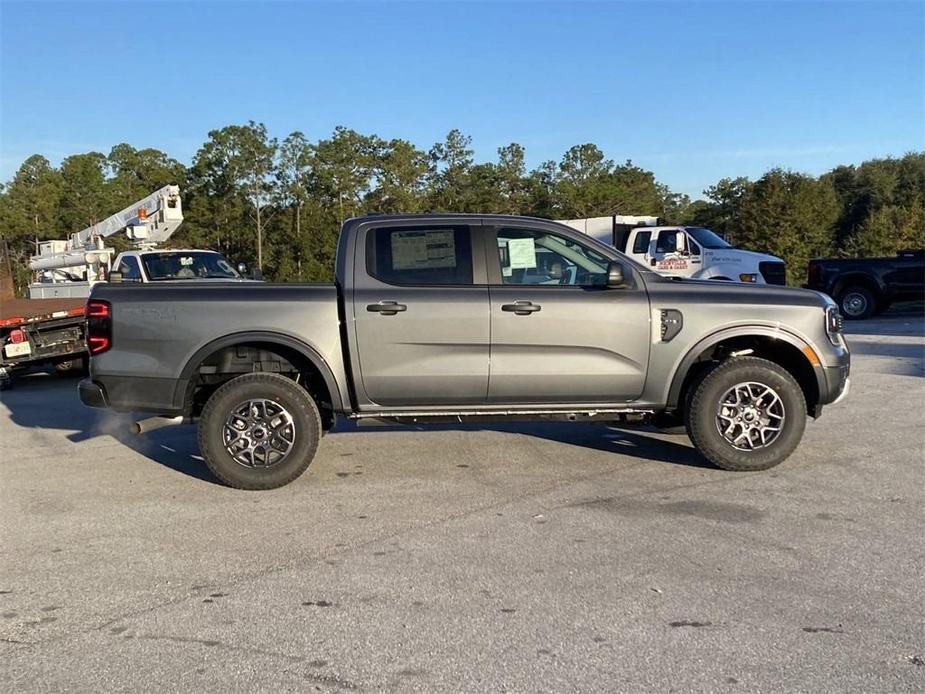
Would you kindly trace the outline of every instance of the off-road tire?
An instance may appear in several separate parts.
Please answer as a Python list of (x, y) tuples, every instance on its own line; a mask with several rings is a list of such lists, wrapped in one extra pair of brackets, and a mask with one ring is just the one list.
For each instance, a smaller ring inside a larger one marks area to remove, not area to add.
[(871, 291), (862, 286), (854, 285), (845, 288), (838, 294), (838, 303), (841, 314), (848, 320), (863, 320), (872, 317), (877, 309), (877, 300)]
[[(800, 442), (806, 425), (807, 409), (804, 395), (801, 388), (790, 373), (775, 363), (756, 357), (741, 357), (724, 360), (705, 375), (692, 392), (685, 415), (688, 435), (696, 448), (708, 460), (722, 469), (734, 471), (757, 471), (772, 468), (790, 456)], [(717, 426), (717, 413), (722, 396), (731, 388), (743, 382), (754, 382), (770, 386), (779, 396), (784, 406), (785, 418), (779, 434), (768, 446), (747, 451), (737, 448), (724, 438)]]
[[(277, 374), (253, 373), (237, 377), (224, 384), (213, 393), (203, 408), (198, 427), (198, 439), (200, 450), (210, 471), (223, 483), (234, 488), (249, 490), (267, 490), (284, 486), (299, 477), (312, 462), (321, 436), (322, 426), (317, 405), (306, 390), (292, 380)], [(223, 434), (226, 421), (234, 408), (250, 399), (264, 399), (279, 404), (292, 416), (294, 435), (293, 447), (281, 461), (267, 468), (248, 467), (236, 461), (225, 447)]]

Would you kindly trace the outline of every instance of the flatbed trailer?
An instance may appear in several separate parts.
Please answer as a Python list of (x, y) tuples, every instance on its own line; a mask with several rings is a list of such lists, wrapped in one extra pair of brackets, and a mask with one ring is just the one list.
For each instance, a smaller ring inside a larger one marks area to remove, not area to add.
[(43, 366), (53, 366), (60, 372), (78, 371), (85, 366), (87, 358), (85, 338), (85, 300), (76, 298), (30, 299), (11, 298), (0, 301), (0, 388), (9, 388), (16, 373)]

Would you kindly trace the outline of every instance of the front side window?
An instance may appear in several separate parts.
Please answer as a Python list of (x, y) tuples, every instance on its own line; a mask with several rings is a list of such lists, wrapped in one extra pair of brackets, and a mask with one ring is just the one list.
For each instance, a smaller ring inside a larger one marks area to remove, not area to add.
[(559, 285), (584, 287), (606, 285), (609, 259), (591, 248), (568, 237), (539, 230), (503, 228), (497, 232), (498, 257), (501, 268), (502, 283), (506, 285)]
[(664, 230), (659, 233), (656, 245), (656, 253), (673, 253), (679, 251), (679, 236), (680, 232), (677, 230)]
[(464, 226), (378, 228), (367, 234), (367, 270), (370, 275), (386, 283), (400, 285), (461, 285), (472, 284), (472, 253), (469, 227)]

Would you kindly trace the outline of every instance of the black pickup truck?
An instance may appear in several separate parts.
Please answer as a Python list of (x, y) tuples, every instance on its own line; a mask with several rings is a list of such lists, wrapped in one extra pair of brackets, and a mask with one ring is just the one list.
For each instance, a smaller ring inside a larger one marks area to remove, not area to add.
[(896, 257), (874, 258), (814, 258), (808, 263), (806, 288), (823, 292), (835, 299), (845, 317), (851, 319), (865, 319), (888, 309), (893, 302), (925, 299), (925, 249), (899, 251)]

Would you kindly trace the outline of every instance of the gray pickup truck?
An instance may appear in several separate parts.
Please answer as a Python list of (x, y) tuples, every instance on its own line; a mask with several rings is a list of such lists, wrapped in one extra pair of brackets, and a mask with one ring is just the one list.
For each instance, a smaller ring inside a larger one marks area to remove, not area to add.
[(788, 457), (801, 440), (807, 416), (819, 417), (823, 406), (841, 399), (848, 390), (849, 358), (835, 302), (818, 292), (777, 286), (709, 282), (665, 277), (569, 227), (547, 220), (493, 215), (424, 214), (349, 219), (341, 229), (333, 285), (282, 284), (96, 285), (87, 304), (90, 375), (78, 388), (84, 404), (175, 418), (199, 417), (199, 445), (207, 465), (220, 480), (239, 489), (270, 489), (290, 483), (310, 465), (322, 437), (339, 415), (363, 422), (437, 422), (508, 418), (622, 421), (649, 417), (658, 424), (684, 425), (697, 450), (719, 467), (732, 470), (766, 470)]

